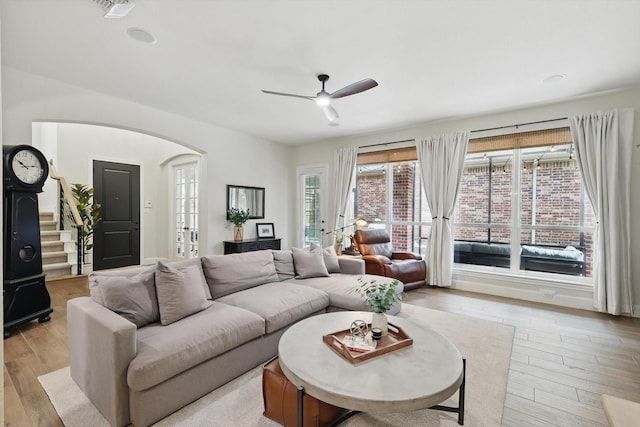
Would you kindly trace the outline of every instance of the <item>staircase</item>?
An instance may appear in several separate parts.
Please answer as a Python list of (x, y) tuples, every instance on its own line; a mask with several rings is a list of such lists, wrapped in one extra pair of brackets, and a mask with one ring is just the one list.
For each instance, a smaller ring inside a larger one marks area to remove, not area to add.
[(71, 241), (70, 231), (58, 231), (58, 223), (51, 212), (40, 213), (40, 223), (42, 254), (43, 272), (46, 273), (46, 280), (56, 277), (70, 275), (72, 274), (72, 264), (68, 261), (75, 259), (75, 243)]

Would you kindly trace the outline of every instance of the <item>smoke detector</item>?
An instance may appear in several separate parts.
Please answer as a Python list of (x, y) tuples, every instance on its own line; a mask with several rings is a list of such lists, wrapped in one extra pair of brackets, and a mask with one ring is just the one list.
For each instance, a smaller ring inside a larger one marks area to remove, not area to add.
[(135, 4), (134, 4), (133, 0), (92, 0), (96, 3), (101, 6), (105, 13), (104, 18), (122, 18), (126, 16), (133, 8)]

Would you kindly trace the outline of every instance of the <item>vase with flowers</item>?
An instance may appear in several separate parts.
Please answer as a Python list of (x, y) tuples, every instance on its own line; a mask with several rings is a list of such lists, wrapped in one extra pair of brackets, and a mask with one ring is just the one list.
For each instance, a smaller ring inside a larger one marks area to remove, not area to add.
[(227, 213), (228, 221), (234, 224), (234, 241), (243, 241), (243, 224), (247, 222), (250, 217), (250, 213), (249, 209), (244, 210), (237, 208), (230, 208)]

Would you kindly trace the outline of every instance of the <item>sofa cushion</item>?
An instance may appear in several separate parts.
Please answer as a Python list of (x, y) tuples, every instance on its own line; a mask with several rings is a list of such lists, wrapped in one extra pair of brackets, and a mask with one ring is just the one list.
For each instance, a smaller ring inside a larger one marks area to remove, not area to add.
[(261, 337), (264, 333), (264, 320), (257, 315), (243, 309), (216, 302), (212, 302), (210, 307), (205, 310), (167, 326), (156, 324), (149, 325), (137, 331), (137, 352), (135, 358), (130, 362), (127, 374), (127, 381), (130, 388), (137, 391), (145, 390), (212, 358), (251, 340)]
[[(356, 279), (361, 276), (363, 281), (368, 282), (374, 280), (378, 283), (391, 283), (394, 279), (389, 277), (385, 277), (366, 274), (359, 276), (338, 273), (330, 275), (330, 278), (312, 278), (300, 280), (290, 280), (284, 283), (295, 283), (299, 285), (307, 286), (327, 293), (329, 297), (329, 306), (344, 310), (357, 311), (370, 311), (363, 297), (355, 291), (363, 284)], [(400, 303), (396, 303), (388, 313), (395, 314), (400, 311)], [(404, 287), (401, 281), (396, 288), (396, 293), (403, 293)]]
[(252, 288), (222, 297), (217, 301), (245, 309), (257, 314), (265, 320), (266, 333), (270, 333), (278, 330), (312, 314), (322, 311), (329, 305), (329, 297), (325, 292), (308, 287), (300, 286), (291, 281), (289, 282), (275, 282)]
[[(145, 272), (150, 271), (155, 272), (156, 266), (152, 265), (153, 266), (142, 266), (128, 267), (97, 271), (90, 273), (89, 278), (90, 295), (93, 300), (101, 305), (105, 306), (104, 299), (98, 285), (97, 280), (100, 277), (110, 276), (125, 277), (130, 277)], [(201, 262), (199, 258), (195, 258), (189, 260), (166, 263), (168, 266), (175, 267), (180, 267), (192, 265), (200, 266)], [(211, 298), (210, 290), (205, 282), (204, 288), (207, 299)], [(202, 277), (204, 281), (204, 275), (201, 271)]]
[(510, 256), (510, 246), (505, 244), (494, 244), (474, 243), (472, 246), (472, 251), (473, 253), (493, 255), (502, 256)]
[(318, 245), (313, 242), (310, 246), (310, 250), (320, 249), (323, 253), (323, 257), (326, 268), (329, 273), (340, 273), (341, 271), (339, 262), (337, 254), (334, 247), (330, 246), (323, 249)]
[(562, 260), (579, 261), (584, 261), (584, 253), (573, 246), (568, 246), (563, 249), (559, 249), (523, 245), (522, 248), (521, 255), (526, 256), (533, 256), (544, 257)]
[(104, 299), (105, 307), (118, 314), (140, 327), (160, 320), (158, 304), (155, 287), (153, 271), (146, 271), (136, 275), (128, 277), (108, 276), (102, 276), (97, 279), (98, 286)]
[(185, 317), (200, 311), (208, 307), (210, 303), (207, 299), (205, 294), (204, 287), (205, 283), (201, 274), (201, 267), (198, 265), (189, 265), (178, 267), (171, 267), (159, 261), (156, 272), (156, 287), (161, 323), (166, 326)]
[(99, 304), (106, 307), (104, 298), (100, 289), (99, 280), (102, 277), (123, 277), (121, 278), (132, 277), (147, 272), (155, 272), (155, 266), (138, 266), (134, 267), (129, 267), (117, 269), (95, 271), (90, 273), (88, 278), (89, 284), (90, 297)]
[(318, 247), (314, 250), (311, 250), (299, 248), (292, 248), (295, 272), (296, 272), (296, 278), (301, 279), (313, 277), (328, 277), (329, 273), (326, 268), (322, 249)]
[(199, 273), (205, 294), (205, 296), (208, 300), (212, 298), (209, 288), (206, 282), (204, 274), (202, 270), (202, 266), (200, 258), (193, 258), (187, 260), (177, 261), (165, 263), (167, 266), (180, 269), (184, 267), (194, 266), (198, 266)]
[(288, 250), (273, 250), (272, 253), (277, 274), (280, 282), (282, 281), (293, 278), (295, 277), (295, 273), (292, 252)]
[(246, 289), (261, 285), (267, 283), (278, 281), (278, 275), (275, 268), (274, 259), (270, 250), (260, 251), (226, 255), (213, 255), (202, 258), (203, 270), (212, 295), (214, 299)]

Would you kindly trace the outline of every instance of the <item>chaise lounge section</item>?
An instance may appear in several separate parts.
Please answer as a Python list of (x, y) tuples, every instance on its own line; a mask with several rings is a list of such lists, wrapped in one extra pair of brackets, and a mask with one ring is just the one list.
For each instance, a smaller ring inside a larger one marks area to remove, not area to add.
[[(276, 355), (279, 338), (289, 326), (306, 317), (333, 310), (369, 310), (356, 290), (362, 284), (358, 279), (390, 282), (394, 280), (365, 274), (362, 260), (337, 256), (330, 250), (315, 249), (311, 251), (295, 248), (291, 251), (262, 251), (228, 255), (217, 255), (181, 262), (92, 273), (90, 277), (90, 296), (70, 300), (67, 305), (71, 376), (96, 407), (113, 426), (148, 426)], [(390, 310), (391, 315), (400, 311), (399, 302)]]

